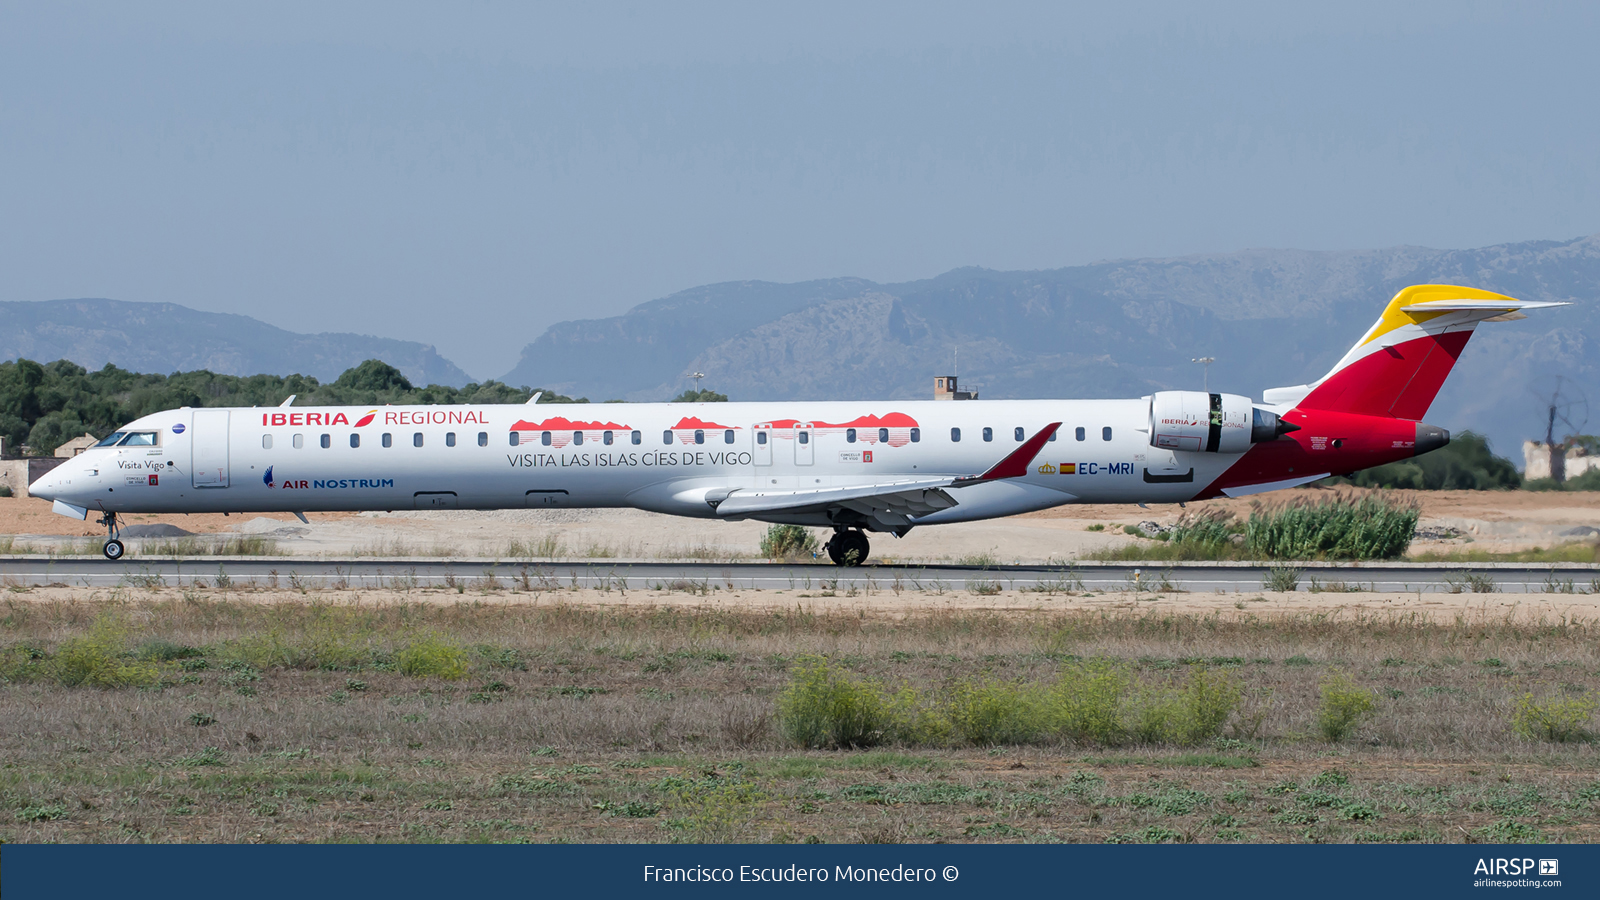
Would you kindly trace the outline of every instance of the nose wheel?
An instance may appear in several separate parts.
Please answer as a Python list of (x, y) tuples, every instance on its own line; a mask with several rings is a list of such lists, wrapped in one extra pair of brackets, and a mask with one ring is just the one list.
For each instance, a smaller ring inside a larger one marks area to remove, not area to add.
[(108, 539), (103, 548), (103, 552), (106, 558), (113, 561), (121, 559), (125, 552), (125, 545), (119, 540), (120, 529), (115, 512), (107, 512), (98, 522), (107, 528)]
[(870, 554), (870, 542), (862, 531), (855, 529), (843, 529), (836, 531), (825, 547), (831, 561), (840, 566), (855, 566), (863, 564)]

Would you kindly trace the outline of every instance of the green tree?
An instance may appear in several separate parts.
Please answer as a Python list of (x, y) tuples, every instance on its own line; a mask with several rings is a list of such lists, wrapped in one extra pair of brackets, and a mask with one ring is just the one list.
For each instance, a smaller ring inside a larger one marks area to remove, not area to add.
[[(516, 404), (525, 402), (535, 392), (527, 387), (515, 388), (496, 381), (469, 384), (459, 389), (441, 385), (415, 386), (397, 369), (379, 360), (369, 360), (344, 372), (329, 385), (305, 375), (274, 375), (230, 376), (202, 370), (165, 375), (133, 373), (108, 364), (93, 373), (65, 359), (46, 364), (22, 359), (0, 363), (0, 435), (11, 449), (25, 444), (34, 455), (47, 455), (64, 442), (87, 432), (103, 437), (128, 422), (162, 410), (184, 407), (276, 406), (294, 394), (297, 406), (324, 405), (431, 404)], [(539, 403), (588, 403), (587, 399), (545, 392)]]
[(712, 402), (725, 402), (729, 399), (727, 395), (708, 390), (697, 390), (688, 389), (668, 402), (679, 403)]

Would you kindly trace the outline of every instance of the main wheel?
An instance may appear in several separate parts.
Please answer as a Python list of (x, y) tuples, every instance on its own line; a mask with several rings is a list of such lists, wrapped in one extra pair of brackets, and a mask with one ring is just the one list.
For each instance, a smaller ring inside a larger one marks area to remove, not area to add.
[(106, 542), (103, 549), (104, 555), (110, 560), (118, 560), (123, 556), (125, 548), (123, 544), (120, 540), (112, 539)]
[(853, 530), (837, 531), (827, 545), (827, 551), (830, 558), (837, 566), (855, 566), (864, 563), (870, 552), (870, 543), (863, 531)]

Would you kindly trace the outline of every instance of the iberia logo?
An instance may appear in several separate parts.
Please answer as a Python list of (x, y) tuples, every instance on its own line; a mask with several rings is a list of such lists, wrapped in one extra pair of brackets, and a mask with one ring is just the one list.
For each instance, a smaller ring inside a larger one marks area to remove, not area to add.
[(374, 420), (377, 410), (371, 410), (357, 421), (354, 426), (359, 428), (369, 424)]

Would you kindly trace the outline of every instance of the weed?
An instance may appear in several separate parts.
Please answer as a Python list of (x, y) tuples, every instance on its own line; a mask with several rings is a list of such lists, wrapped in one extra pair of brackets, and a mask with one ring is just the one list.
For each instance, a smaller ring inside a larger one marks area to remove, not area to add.
[(1340, 672), (1325, 680), (1321, 686), (1321, 701), (1317, 713), (1318, 730), (1327, 741), (1336, 742), (1346, 737), (1357, 724), (1375, 708), (1375, 702), (1372, 692), (1356, 685)]
[(770, 526), (760, 541), (760, 552), (768, 559), (779, 560), (815, 556), (818, 549), (817, 537), (803, 526), (774, 524)]
[(470, 668), (470, 657), (467, 651), (436, 636), (431, 635), (421, 638), (395, 653), (395, 667), (403, 674), (413, 677), (437, 677), (453, 681), (465, 676)]
[(147, 660), (129, 660), (122, 655), (126, 643), (126, 627), (119, 621), (107, 616), (102, 616), (95, 621), (87, 635), (65, 640), (46, 664), (46, 670), (57, 682), (69, 687), (83, 686), (107, 688), (149, 685), (156, 683), (159, 678), (159, 670), (155, 664)]
[(1582, 741), (1590, 737), (1586, 727), (1598, 704), (1594, 698), (1553, 696), (1538, 700), (1530, 692), (1517, 700), (1512, 713), (1513, 729), (1520, 735), (1531, 740), (1558, 742)]
[(791, 681), (777, 699), (777, 714), (781, 732), (791, 743), (808, 748), (852, 748), (873, 746), (891, 738), (895, 730), (894, 713), (895, 700), (877, 683), (856, 678), (843, 669), (821, 658), (812, 657), (801, 660), (793, 669)]
[(1446, 576), (1444, 580), (1451, 593), (1456, 594), (1467, 592), (1476, 593), (1495, 593), (1500, 589), (1491, 576), (1469, 571), (1464, 571)]
[(1302, 572), (1300, 568), (1289, 566), (1270, 566), (1263, 578), (1264, 590), (1278, 592), (1292, 592), (1297, 591)]

